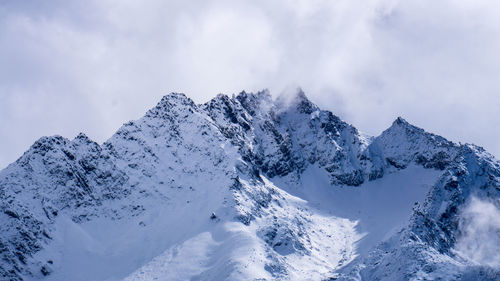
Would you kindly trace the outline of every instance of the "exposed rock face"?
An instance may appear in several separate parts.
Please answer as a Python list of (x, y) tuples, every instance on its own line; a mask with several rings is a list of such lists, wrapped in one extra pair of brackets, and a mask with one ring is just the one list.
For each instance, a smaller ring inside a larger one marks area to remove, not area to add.
[[(18, 160), (0, 172), (0, 222), (2, 226), (0, 237), (0, 279), (11, 280), (54, 278), (66, 268), (57, 260), (49, 257), (60, 239), (60, 221), (67, 217), (78, 228), (99, 220), (120, 221), (141, 220), (137, 225), (149, 229), (145, 220), (153, 214), (164, 216), (167, 223), (179, 226), (178, 233), (162, 242), (163, 251), (187, 239), (182, 235), (192, 235), (216, 228), (224, 222), (241, 224), (241, 228), (251, 232), (262, 252), (250, 254), (255, 265), (243, 267), (241, 261), (227, 256), (229, 267), (216, 263), (200, 278), (233, 279), (251, 275), (261, 263), (264, 279), (301, 280), (309, 278), (334, 278), (376, 280), (426, 280), (438, 277), (449, 280), (483, 277), (486, 281), (498, 278), (499, 269), (471, 263), (453, 251), (460, 233), (459, 224), (461, 213), (472, 197), (488, 200), (500, 208), (500, 166), (496, 160), (480, 148), (468, 145), (461, 146), (416, 127), (399, 118), (378, 137), (366, 136), (328, 111), (321, 110), (300, 91), (289, 101), (273, 99), (267, 91), (256, 93), (241, 93), (232, 97), (219, 95), (207, 103), (198, 105), (184, 95), (175, 93), (167, 95), (141, 119), (124, 124), (108, 141), (100, 145), (81, 134), (71, 141), (59, 136), (41, 138)], [(325, 174), (331, 188), (364, 188), (359, 186), (405, 169), (411, 165), (442, 171), (442, 176), (430, 190), (424, 203), (415, 207), (408, 226), (364, 256), (356, 258), (354, 227), (348, 220), (320, 215), (279, 186), (278, 182), (300, 183), (306, 170), (317, 168)], [(181, 229), (182, 219), (191, 218), (191, 227)], [(207, 222), (195, 212), (216, 216)], [(144, 265), (139, 260), (134, 265)]]

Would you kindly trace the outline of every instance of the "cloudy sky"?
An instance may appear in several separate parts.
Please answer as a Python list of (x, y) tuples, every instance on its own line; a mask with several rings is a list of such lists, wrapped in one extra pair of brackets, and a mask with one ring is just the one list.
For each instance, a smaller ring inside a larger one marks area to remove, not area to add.
[(210, 1), (100, 0), (78, 1), (61, 0), (45, 1), (0, 1), (0, 168), (15, 160), (40, 136), (58, 134), (72, 139), (80, 130), (99, 142), (105, 141), (125, 121), (139, 118), (165, 94), (173, 91), (185, 93), (197, 102), (204, 102), (221, 92), (227, 94), (268, 88), (275, 96), (298, 86), (320, 107), (330, 110), (366, 133), (377, 135), (398, 116), (402, 116), (412, 123), (455, 141), (470, 142), (483, 146), (496, 156), (500, 156), (500, 2), (479, 0), (368, 0)]

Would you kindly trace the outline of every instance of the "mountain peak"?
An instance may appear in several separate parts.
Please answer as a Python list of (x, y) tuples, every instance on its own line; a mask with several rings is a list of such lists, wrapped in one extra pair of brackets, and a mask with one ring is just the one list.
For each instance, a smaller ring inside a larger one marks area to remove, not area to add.
[(245, 100), (264, 101), (268, 101), (272, 100), (272, 97), (268, 89), (264, 89), (255, 93), (248, 93), (245, 91), (240, 92), (237, 96), (236, 94), (236, 99), (240, 100)]
[(74, 145), (74, 148), (80, 147), (79, 149), (90, 151), (91, 150), (99, 150), (101, 146), (91, 139), (85, 134), (81, 132), (70, 142)]
[(306, 95), (302, 89), (302, 88), (298, 87), (300, 88), (297, 88), (295, 95), (295, 99), (302, 101), (309, 101), (309, 100)]
[(398, 116), (394, 122), (393, 123), (393, 124), (402, 125), (410, 125), (405, 119), (400, 116)]
[(15, 161), (28, 161), (32, 155), (37, 154), (44, 156), (51, 151), (56, 151), (67, 145), (71, 141), (59, 135), (55, 135), (53, 136), (46, 136), (42, 137), (35, 141), (27, 151), (25, 151), (23, 155)]
[(81, 132), (73, 139), (73, 141), (86, 142), (92, 142), (92, 141), (85, 133)]
[(147, 112), (146, 116), (149, 117), (163, 116), (168, 115), (169, 112), (181, 110), (185, 108), (195, 108), (196, 106), (193, 100), (185, 95), (186, 94), (173, 92), (164, 96), (163, 96), (159, 103), (153, 108)]
[(194, 105), (194, 102), (188, 97), (183, 93), (172, 92), (162, 97), (162, 98), (160, 101), (157, 106), (159, 105), (170, 104), (178, 103), (189, 104)]
[(316, 105), (309, 100), (300, 87), (296, 95), (296, 109), (301, 113), (310, 114), (319, 109)]
[(418, 132), (424, 133), (426, 132), (422, 129), (413, 125), (403, 118), (403, 117), (400, 116), (396, 118), (391, 125), (387, 130), (387, 131), (391, 131), (400, 130), (411, 132)]
[(423, 138), (427, 139), (430, 141), (440, 143), (446, 146), (453, 146), (453, 143), (440, 136), (436, 135), (432, 133), (428, 132), (421, 128), (411, 124), (402, 117), (397, 117), (390, 127), (383, 132), (381, 136), (387, 135), (391, 135), (392, 137), (399, 136), (405, 136), (410, 139)]
[(69, 141), (69, 140), (59, 135), (55, 135), (53, 136), (46, 136), (42, 137), (35, 141), (33, 145), (32, 144), (31, 149), (37, 150), (41, 150), (46, 151), (46, 150), (55, 148), (57, 146), (66, 145)]
[(262, 104), (273, 104), (272, 97), (267, 89), (265, 89), (255, 93), (248, 93), (244, 91), (241, 92), (237, 95), (234, 98), (239, 101), (239, 103), (251, 114), (249, 115), (254, 115), (258, 111)]
[(284, 109), (289, 110), (295, 110), (299, 113), (308, 114), (320, 109), (315, 104), (310, 101), (302, 89), (300, 87), (296, 89), (291, 93), (284, 93), (279, 96), (277, 100), (277, 104)]

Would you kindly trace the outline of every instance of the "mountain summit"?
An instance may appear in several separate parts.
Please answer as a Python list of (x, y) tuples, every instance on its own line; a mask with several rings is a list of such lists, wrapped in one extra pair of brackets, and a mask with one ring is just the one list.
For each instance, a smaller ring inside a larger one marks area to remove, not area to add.
[(319, 109), (300, 89), (292, 98), (273, 100), (268, 91), (227, 96), (221, 94), (204, 104), (197, 104), (184, 94), (174, 93), (167, 95), (142, 118), (126, 123), (102, 146), (82, 134), (71, 140), (58, 136), (40, 138), (16, 161), (0, 172), (0, 258), (0, 279), (9, 280), (498, 280), (500, 273), (500, 250), (498, 234), (500, 230), (500, 163), (478, 146), (457, 144), (412, 125), (399, 116), (380, 136), (368, 137), (329, 111)]

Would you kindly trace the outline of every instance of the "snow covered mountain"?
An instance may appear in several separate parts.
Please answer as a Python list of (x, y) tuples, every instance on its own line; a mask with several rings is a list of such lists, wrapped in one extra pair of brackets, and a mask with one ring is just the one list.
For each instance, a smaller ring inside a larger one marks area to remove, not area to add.
[(220, 95), (200, 106), (184, 95), (175, 93), (167, 95), (141, 119), (124, 124), (108, 141), (100, 146), (81, 133), (72, 141), (59, 136), (41, 138), (15, 162), (0, 172), (0, 280), (500, 280), (500, 163), (482, 149), (473, 145), (459, 145), (418, 128), (399, 118), (378, 137), (367, 136), (329, 112), (319, 109), (299, 90), (293, 98), (273, 100), (268, 92), (242, 93), (232, 97)]

